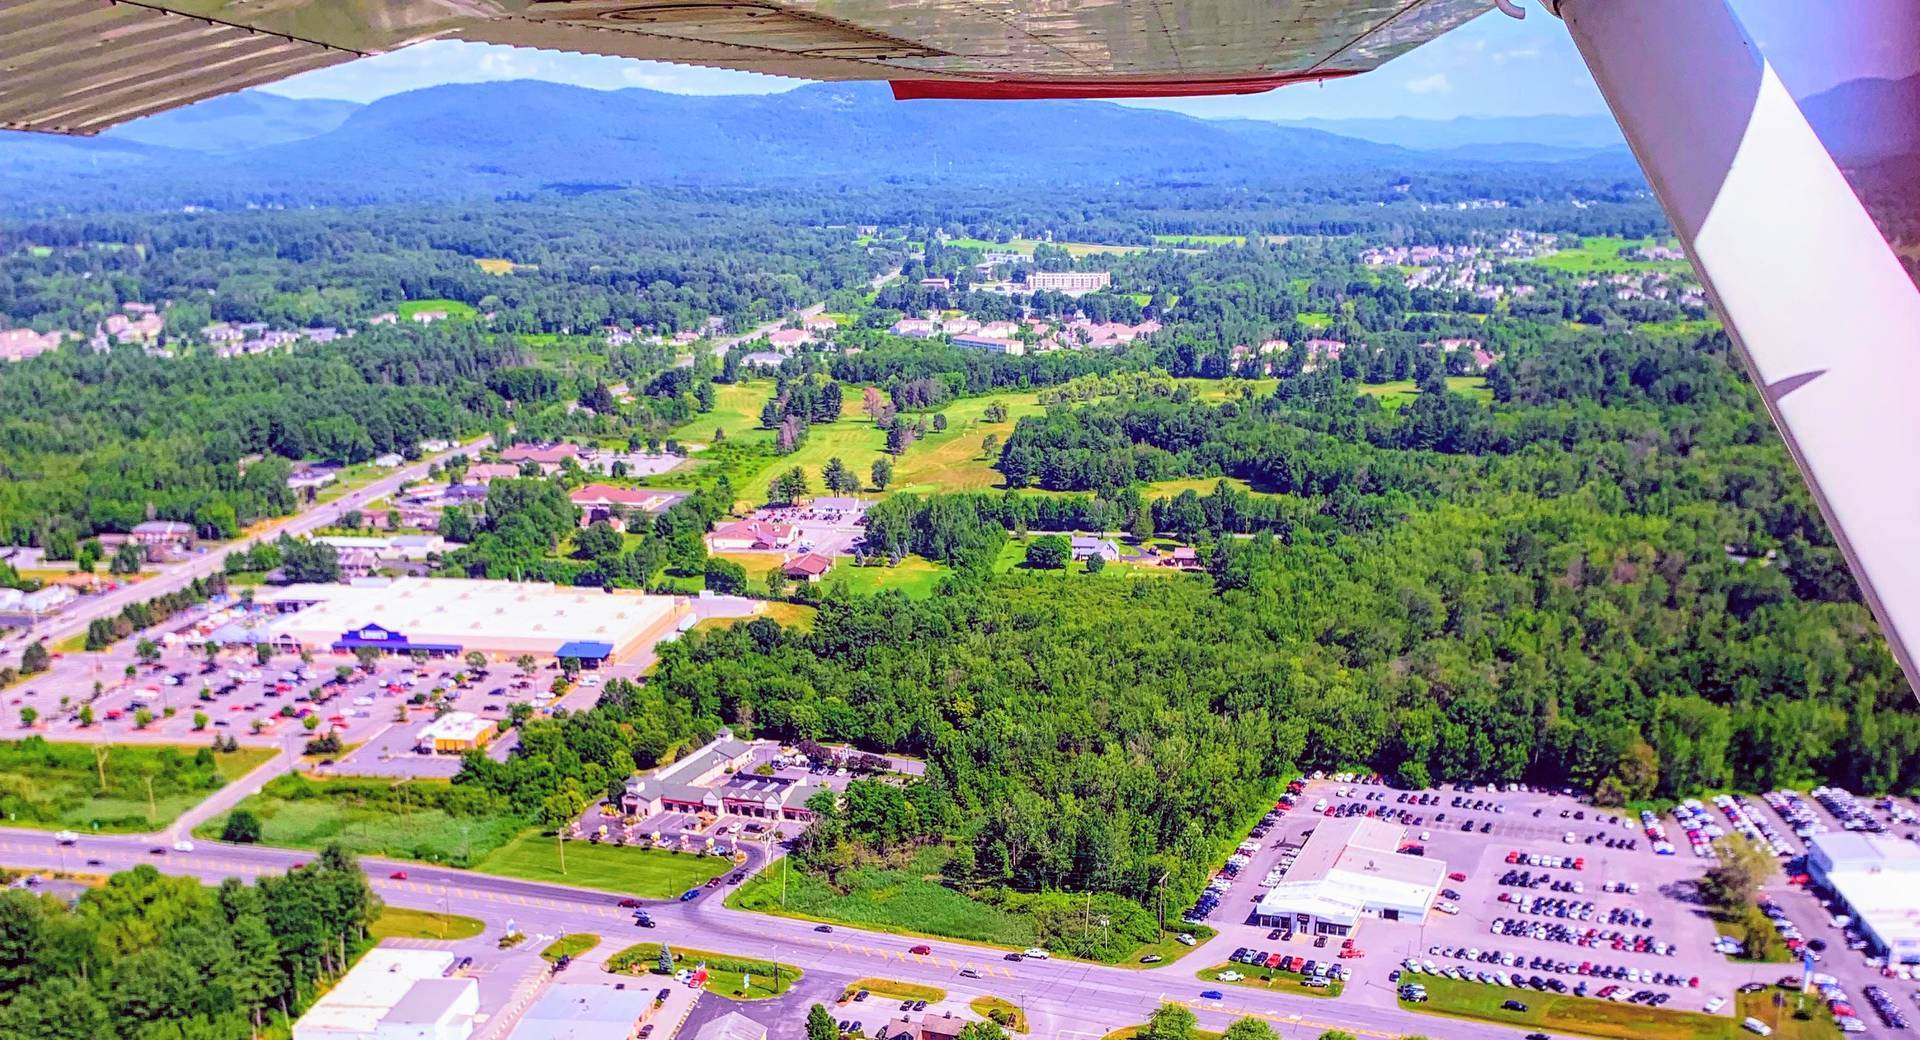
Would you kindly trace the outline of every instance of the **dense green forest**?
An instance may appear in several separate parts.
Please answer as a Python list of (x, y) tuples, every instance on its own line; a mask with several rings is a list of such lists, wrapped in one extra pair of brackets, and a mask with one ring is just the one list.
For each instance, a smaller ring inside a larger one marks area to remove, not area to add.
[(338, 977), (367, 942), (367, 928), (380, 908), (357, 864), (335, 849), (283, 876), (261, 876), (253, 885), (232, 878), (211, 889), (191, 878), (165, 876), (146, 864), (111, 877), (103, 886), (85, 891), (71, 907), (58, 897), (15, 888), (0, 893), (0, 1035), (15, 1040), (94, 1040), (106, 1036), (137, 1040), (247, 1040), (300, 1014), (325, 984)]

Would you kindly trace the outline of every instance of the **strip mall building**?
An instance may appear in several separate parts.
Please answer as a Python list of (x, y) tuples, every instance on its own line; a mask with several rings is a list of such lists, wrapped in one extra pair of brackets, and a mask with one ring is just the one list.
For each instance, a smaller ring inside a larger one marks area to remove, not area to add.
[(312, 651), (353, 652), (364, 647), (401, 655), (423, 652), (436, 656), (457, 656), (474, 650), (502, 660), (528, 653), (543, 659), (575, 658), (590, 667), (636, 654), (675, 634), (691, 611), (687, 601), (674, 597), (504, 581), (430, 578), (370, 579), (349, 584), (300, 584), (258, 592), (254, 602), (285, 614), (273, 623), (276, 637)]

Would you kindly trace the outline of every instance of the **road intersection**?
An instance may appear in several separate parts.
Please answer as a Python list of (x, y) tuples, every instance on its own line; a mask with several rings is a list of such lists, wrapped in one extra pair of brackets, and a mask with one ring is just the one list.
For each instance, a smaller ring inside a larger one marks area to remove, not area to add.
[[(1222, 1000), (1203, 1000), (1194, 969), (1225, 958), (1219, 951), (1197, 950), (1175, 965), (1149, 969), (1093, 964), (1063, 959), (1006, 961), (1002, 950), (949, 940), (921, 939), (836, 925), (822, 933), (814, 922), (724, 908), (716, 891), (690, 903), (648, 901), (657, 929), (636, 930), (618, 894), (370, 857), (361, 860), (376, 893), (391, 905), (479, 917), (494, 931), (509, 921), (528, 934), (598, 933), (617, 947), (623, 930), (635, 941), (658, 941), (781, 961), (836, 978), (879, 976), (939, 986), (961, 999), (994, 995), (1022, 1005), (1039, 1037), (1096, 1035), (1144, 1020), (1160, 1003), (1180, 1003), (1192, 1009), (1205, 1029), (1220, 1029), (1237, 1017), (1252, 1016), (1268, 1020), (1288, 1040), (1337, 1029), (1372, 1040), (1417, 1035), (1442, 1040), (1520, 1036), (1522, 1031), (1408, 1012), (1387, 1001), (1368, 1001), (1355, 994), (1328, 1000), (1224, 985)], [(73, 846), (61, 846), (49, 832), (0, 828), (0, 863), (17, 868), (110, 873), (147, 863), (166, 873), (192, 876), (209, 883), (284, 871), (312, 857), (306, 851), (199, 841), (191, 852), (174, 851), (162, 838), (133, 835), (83, 837)], [(932, 953), (915, 956), (910, 949), (925, 943)]]

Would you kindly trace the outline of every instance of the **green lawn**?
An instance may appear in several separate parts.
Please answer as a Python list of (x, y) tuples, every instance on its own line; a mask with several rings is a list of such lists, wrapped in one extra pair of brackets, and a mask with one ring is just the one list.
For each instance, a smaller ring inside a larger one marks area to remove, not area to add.
[(1240, 478), (1224, 477), (1200, 477), (1164, 480), (1146, 484), (1141, 487), (1142, 495), (1149, 499), (1174, 497), (1189, 489), (1204, 497), (1213, 493), (1218, 485), (1223, 482), (1233, 489), (1245, 493), (1258, 494), (1248, 482)]
[[(779, 996), (792, 987), (805, 973), (796, 965), (784, 962), (776, 963), (751, 957), (675, 946), (670, 948), (674, 970), (693, 970), (704, 965), (708, 972), (705, 991), (722, 997), (738, 1000), (761, 1000)], [(609, 973), (638, 975), (657, 974), (661, 943), (640, 943), (625, 949), (609, 958), (605, 968)]]
[(1332, 327), (1334, 319), (1330, 313), (1322, 312), (1301, 312), (1296, 315), (1296, 319), (1303, 328), (1313, 331), (1323, 331)]
[[(1228, 963), (1213, 966), (1200, 972), (1197, 977), (1203, 981), (1322, 998), (1332, 998), (1340, 996), (1344, 989), (1344, 982), (1332, 979), (1326, 987), (1308, 987), (1299, 973), (1274, 970)], [(1247, 977), (1237, 980), (1219, 979), (1220, 972), (1237, 972)]]
[(274, 756), (273, 749), (246, 748), (230, 753), (215, 753), (201, 747), (156, 745), (103, 745), (49, 742), (35, 736), (26, 740), (0, 742), (0, 811), (11, 826), (113, 833), (142, 832), (160, 828), (225, 785)]
[(929, 597), (942, 576), (951, 573), (951, 567), (910, 554), (897, 565), (855, 566), (850, 559), (839, 561), (823, 580), (828, 583), (840, 583), (850, 591), (863, 594), (873, 593), (888, 589), (898, 589), (915, 598)]
[[(348, 777), (313, 778), (293, 773), (276, 777), (234, 809), (251, 811), (261, 822), (263, 844), (315, 849), (337, 842), (356, 854), (370, 854), (466, 867), (512, 839), (527, 827), (524, 820), (502, 809), (491, 811), (471, 807), (445, 781), (419, 780), (397, 783), (384, 779)], [(196, 836), (217, 839), (225, 825), (226, 813), (195, 828)]]
[(968, 1005), (977, 1014), (988, 1020), (998, 1022), (1013, 1033), (1024, 1034), (1029, 1031), (1029, 1026), (1023, 1010), (1017, 1005), (1003, 998), (991, 996), (975, 997)]
[(946, 991), (937, 987), (878, 977), (865, 977), (853, 981), (844, 988), (843, 1000), (863, 989), (873, 995), (898, 1001), (905, 1000), (925, 1000), (930, 1004), (946, 999)]
[(481, 920), (471, 917), (389, 906), (385, 908), (369, 928), (375, 939), (396, 938), (439, 940), (458, 940), (472, 938), (481, 934), (485, 926)]
[[(1379, 398), (1383, 407), (1393, 411), (1412, 403), (1420, 391), (1412, 379), (1385, 383), (1364, 385), (1359, 389), (1362, 394)], [(1463, 394), (1481, 403), (1491, 402), (1493, 392), (1487, 388), (1483, 379), (1476, 376), (1448, 376), (1446, 382), (1449, 390), (1455, 393)]]
[(434, 298), (401, 302), (397, 307), (397, 311), (402, 321), (411, 321), (415, 314), (424, 311), (444, 311), (452, 318), (472, 319), (476, 313), (475, 308), (464, 302), (441, 298)]
[[(1831, 1017), (1817, 1000), (1810, 1001), (1811, 1013), (1807, 1019), (1794, 1018), (1793, 995), (1785, 1008), (1774, 1008), (1771, 992), (1739, 996), (1730, 1015), (1717, 1015), (1513, 989), (1424, 976), (1418, 980), (1428, 988), (1429, 1002), (1401, 1005), (1410, 1010), (1504, 1024), (1509, 1026), (1622, 1040), (1734, 1040), (1752, 1036), (1738, 1025), (1748, 1015), (1772, 1025), (1776, 1040), (1827, 1040), (1840, 1035)], [(1502, 1002), (1515, 999), (1528, 1007), (1526, 1013), (1502, 1010)]]
[(560, 937), (546, 947), (541, 954), (542, 958), (551, 962), (556, 961), (562, 956), (575, 958), (597, 946), (602, 939), (599, 935), (591, 933), (570, 933)]
[(1621, 249), (1647, 246), (1662, 242), (1672, 246), (1672, 240), (1650, 238), (1632, 239), (1608, 236), (1590, 236), (1583, 239), (1581, 248), (1563, 250), (1528, 261), (1563, 271), (1583, 274), (1637, 271), (1647, 272), (1658, 271), (1673, 273), (1692, 271), (1687, 260), (1631, 261), (1619, 256)]
[(1157, 234), (1152, 237), (1157, 242), (1172, 245), (1203, 245), (1207, 246), (1230, 245), (1245, 245), (1247, 236), (1224, 234)]
[(565, 871), (561, 870), (558, 842), (529, 829), (474, 864), (475, 871), (540, 881), (555, 882), (650, 898), (671, 898), (733, 868), (726, 858), (645, 848), (573, 841), (564, 843)]
[(1720, 330), (1723, 325), (1716, 319), (1682, 319), (1660, 322), (1645, 322), (1636, 326), (1637, 330), (1653, 334), (1670, 334), (1693, 335)]
[(759, 427), (760, 411), (773, 390), (773, 380), (756, 380), (729, 384), (714, 384), (715, 401), (713, 410), (698, 415), (668, 431), (665, 438), (711, 446), (716, 429), (723, 430), (728, 442), (763, 443), (772, 441), (772, 433)]
[[(1718, 912), (1708, 914), (1718, 934), (1744, 942), (1746, 933), (1740, 921), (1724, 919)], [(1792, 963), (1794, 959), (1791, 951), (1777, 941), (1769, 956), (1761, 958), (1733, 957), (1729, 959), (1743, 963)]]

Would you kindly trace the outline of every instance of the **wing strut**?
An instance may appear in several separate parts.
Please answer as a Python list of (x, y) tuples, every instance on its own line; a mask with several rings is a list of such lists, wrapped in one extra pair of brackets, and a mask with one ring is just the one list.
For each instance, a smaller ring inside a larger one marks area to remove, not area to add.
[(1723, 0), (1546, 0), (1565, 23), (1674, 226), (1827, 521), (1913, 690), (1920, 689), (1920, 403), (1920, 293), (1763, 56)]

